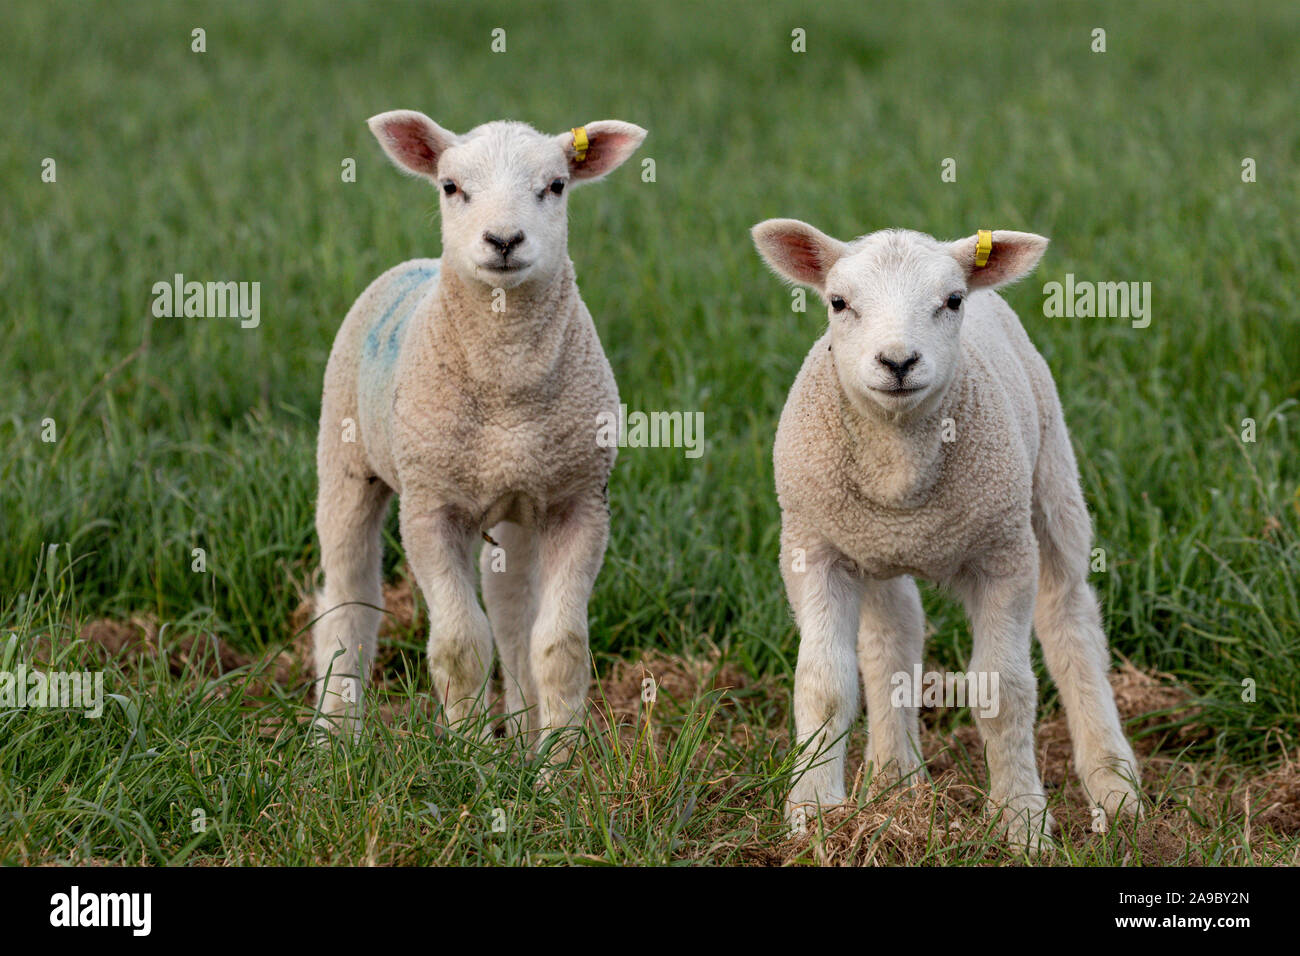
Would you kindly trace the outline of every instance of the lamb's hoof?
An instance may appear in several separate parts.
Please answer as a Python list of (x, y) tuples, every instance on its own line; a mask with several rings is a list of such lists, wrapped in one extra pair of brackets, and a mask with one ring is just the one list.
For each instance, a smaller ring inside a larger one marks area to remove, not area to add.
[(562, 782), (562, 771), (554, 765), (547, 763), (540, 767), (535, 778), (535, 786), (538, 791), (544, 793), (556, 790)]
[(787, 800), (785, 815), (785, 821), (789, 829), (789, 837), (796, 838), (805, 835), (815, 823), (822, 812), (847, 801), (843, 792), (820, 793), (800, 793), (796, 791)]
[(539, 737), (534, 757), (539, 763), (534, 784), (540, 792), (557, 791), (566, 787), (577, 775), (577, 759), (581, 738), (577, 729), (566, 729), (561, 731), (548, 731)]
[(318, 714), (312, 721), (308, 738), (313, 746), (322, 747), (336, 740), (350, 741), (355, 744), (361, 739), (361, 720), (351, 716)]
[(1014, 809), (1009, 808), (1002, 810), (1002, 827), (1004, 838), (1011, 847), (1024, 852), (1033, 860), (1052, 854), (1058, 847), (1052, 835), (1059, 831), (1054, 817), (1045, 809), (1034, 810), (1027, 808)]
[(1140, 820), (1143, 815), (1142, 801), (1130, 775), (1117, 772), (1109, 767), (1102, 767), (1089, 774), (1084, 784), (1095, 807), (1104, 817), (1100, 827), (1093, 828), (1104, 833), (1106, 823), (1124, 816)]
[(808, 833), (810, 822), (815, 821), (818, 810), (817, 804), (804, 804), (786, 807), (785, 819), (788, 829), (788, 834), (791, 839), (796, 839)]

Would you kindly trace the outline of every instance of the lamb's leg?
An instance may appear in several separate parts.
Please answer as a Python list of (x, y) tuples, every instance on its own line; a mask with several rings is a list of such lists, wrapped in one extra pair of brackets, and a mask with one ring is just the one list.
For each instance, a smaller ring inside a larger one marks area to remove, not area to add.
[(355, 737), (360, 731), (363, 689), (369, 678), (383, 605), (381, 584), (382, 564), (382, 525), (392, 491), (380, 481), (369, 482), (323, 447), (319, 460), (319, 491), (316, 520), (324, 578), (323, 589), (317, 594), (313, 635), (316, 684), (320, 714), (316, 725), (340, 730)]
[[(593, 493), (573, 500), (547, 514), (539, 524), (539, 606), (530, 637), (529, 660), (537, 697), (538, 748), (544, 747), (548, 736), (563, 728), (579, 725), (583, 722), (591, 671), (588, 642), (588, 603), (608, 542), (609, 514), (603, 493)], [(552, 754), (560, 757), (565, 751), (563, 747)]]
[(907, 776), (919, 766), (920, 741), (917, 706), (898, 706), (893, 698), (896, 675), (904, 675), (910, 687), (914, 667), (921, 664), (924, 640), (924, 615), (917, 585), (911, 577), (902, 576), (888, 580), (865, 582), (861, 607), (858, 637), (858, 658), (866, 693), (869, 736), (867, 759), (874, 765), (875, 778), (886, 782)]
[(1117, 813), (1141, 813), (1137, 787), (1140, 780), (1135, 756), (1122, 730), (1113, 694), (1107, 679), (1109, 653), (1095, 594), (1087, 581), (1091, 528), (1067, 439), (1063, 456), (1060, 446), (1044, 448), (1035, 477), (1035, 529), (1040, 551), (1040, 581), (1034, 623), (1048, 670), (1060, 690), (1073, 744), (1075, 768), (1092, 800), (1112, 819)]
[(1046, 800), (1036, 765), (1034, 735), (1037, 700), (1036, 681), (1030, 658), (1030, 635), (1037, 579), (1036, 557), (1032, 546), (1025, 545), (1021, 573), (1001, 578), (980, 573), (961, 584), (972, 625), (974, 649), (969, 669), (978, 677), (989, 674), (987, 686), (992, 687), (992, 675), (998, 675), (993, 701), (979, 701), (972, 709), (985, 746), (990, 778), (989, 800), (994, 808), (1002, 808), (1002, 823), (1011, 842), (1036, 851), (1050, 844), (1048, 838), (1055, 825), (1046, 808)]
[(529, 663), (530, 632), (537, 613), (536, 582), (536, 536), (532, 531), (512, 522), (504, 522), (491, 529), (490, 534), (496, 545), (486, 544), (481, 551), (480, 565), (484, 603), (501, 660), (508, 732), (515, 734), (528, 734), (532, 722), (529, 710), (537, 701)]
[(809, 815), (809, 805), (829, 806), (845, 801), (845, 759), (847, 730), (859, 712), (858, 669), (854, 658), (863, 581), (836, 551), (798, 532), (788, 520), (783, 521), (781, 567), (800, 635), (794, 687), (794, 709), (797, 743), (804, 748), (797, 765), (795, 782), (787, 802), (787, 819), (796, 826)]
[(492, 636), (489, 622), (477, 600), (471, 552), (478, 531), (471, 518), (449, 507), (427, 507), (403, 497), (400, 502), (400, 526), (402, 543), (429, 608), (430, 624), (428, 647), (430, 675), (450, 727), (483, 713), (486, 686), (492, 658)]

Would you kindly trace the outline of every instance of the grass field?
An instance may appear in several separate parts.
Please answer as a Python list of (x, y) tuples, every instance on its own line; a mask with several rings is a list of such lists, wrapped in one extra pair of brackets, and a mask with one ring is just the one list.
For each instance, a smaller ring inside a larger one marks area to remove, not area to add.
[[(0, 69), (11, 93), (0, 143), (3, 345), (0, 355), (0, 666), (105, 669), (105, 717), (0, 705), (0, 861), (15, 863), (623, 863), (1010, 862), (977, 813), (984, 771), (967, 712), (926, 714), (933, 777), (911, 794), (859, 795), (859, 811), (835, 811), (813, 835), (789, 840), (778, 811), (790, 773), (789, 692), (798, 642), (779, 579), (771, 443), (786, 391), (825, 321), (816, 307), (801, 315), (755, 255), (746, 230), (764, 217), (798, 216), (842, 238), (893, 225), (954, 237), (988, 226), (1036, 231), (1054, 240), (1036, 274), (1006, 293), (1058, 380), (1107, 570), (1094, 574), (1114, 652), (1131, 663), (1116, 679), (1155, 802), (1149, 822), (1103, 836), (1088, 832), (1051, 682), (1041, 680), (1044, 772), (1064, 837), (1058, 863), (1260, 863), (1300, 861), (1300, 781), (1294, 774), (1300, 713), (1300, 171), (1293, 77), (1300, 73), (1300, 8), (1292, 3), (730, 3), (506, 4), (20, 3), (0, 10)], [(314, 444), (324, 358), (350, 302), (387, 266), (439, 251), (435, 195), (391, 169), (365, 127), (367, 116), (394, 107), (419, 108), (453, 131), (507, 116), (553, 131), (612, 116), (651, 130), (633, 163), (572, 199), (569, 251), (628, 406), (704, 412), (707, 451), (697, 460), (671, 449), (625, 449), (611, 483), (613, 537), (591, 607), (592, 649), (601, 681), (589, 740), (558, 784), (538, 788), (536, 764), (508, 747), (434, 732), (423, 642), (392, 520), (388, 563), (395, 610), (378, 670), (384, 704), (362, 747), (311, 749), (300, 726), (311, 707), (295, 657), (316, 562)], [(188, 279), (260, 282), (261, 324), (243, 329), (237, 319), (154, 317), (152, 286), (179, 273)], [(1152, 322), (1044, 316), (1044, 282), (1084, 279), (1151, 282)], [(964, 670), (971, 640), (958, 606), (930, 592), (928, 664)], [(638, 701), (642, 667), (662, 681), (654, 708)], [(792, 52), (792, 30), (806, 30), (807, 53)]]

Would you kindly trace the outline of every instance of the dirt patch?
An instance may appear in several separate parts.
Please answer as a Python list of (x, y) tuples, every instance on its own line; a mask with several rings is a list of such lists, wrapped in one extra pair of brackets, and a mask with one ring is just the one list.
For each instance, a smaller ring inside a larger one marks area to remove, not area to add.
[[(385, 613), (381, 616), (379, 633), (380, 639), (377, 649), (372, 675), (375, 682), (384, 683), (385, 675), (397, 669), (401, 650), (393, 644), (397, 640), (409, 640), (426, 627), (424, 614), (417, 600), (408, 569), (395, 582), (382, 585)], [(303, 660), (309, 660), (311, 648), (311, 626), (316, 619), (315, 595), (305, 594), (291, 615), (288, 624), (290, 634), (295, 635), (295, 647), (301, 646), (305, 654)]]
[(1245, 785), (1236, 804), (1255, 826), (1267, 826), (1282, 834), (1293, 835), (1300, 834), (1300, 768), (1289, 761), (1282, 766), (1254, 776), (1251, 782)]
[(127, 668), (143, 666), (146, 661), (162, 659), (172, 677), (184, 680), (212, 679), (241, 668), (247, 668), (249, 681), (243, 692), (255, 696), (266, 693), (270, 682), (288, 686), (304, 678), (308, 647), (298, 640), (292, 648), (271, 652), (263, 656), (247, 654), (234, 648), (214, 635), (174, 633), (148, 616), (136, 615), (127, 620), (98, 619), (85, 624), (78, 634), (101, 664), (116, 663)]
[(652, 693), (656, 707), (665, 706), (678, 710), (689, 709), (692, 703), (706, 693), (744, 689), (751, 683), (737, 667), (722, 661), (720, 652), (715, 650), (708, 658), (688, 659), (648, 650), (636, 660), (615, 660), (605, 678), (594, 681), (591, 695), (599, 710), (616, 718), (634, 720), (644, 708), (648, 685), (646, 681), (653, 681)]
[[(392, 583), (384, 583), (383, 590), (385, 613), (381, 618), (379, 634), (381, 638), (403, 637), (416, 630), (422, 623), (423, 615), (419, 612), (415, 595), (408, 572)], [(314, 595), (303, 595), (290, 617), (288, 627), (292, 634), (308, 633), (316, 615)]]

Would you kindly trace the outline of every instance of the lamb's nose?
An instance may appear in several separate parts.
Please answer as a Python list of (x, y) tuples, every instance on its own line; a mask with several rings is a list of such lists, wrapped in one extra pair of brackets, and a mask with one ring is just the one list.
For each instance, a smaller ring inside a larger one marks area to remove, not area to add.
[(491, 232), (485, 232), (483, 236), (484, 240), (500, 252), (503, 258), (508, 257), (511, 251), (523, 242), (525, 237), (523, 231), (517, 231), (511, 236), (503, 237)]
[(893, 360), (882, 353), (877, 355), (878, 361), (892, 372), (897, 381), (901, 384), (910, 370), (920, 359), (919, 353), (913, 352), (910, 356), (900, 361)]

